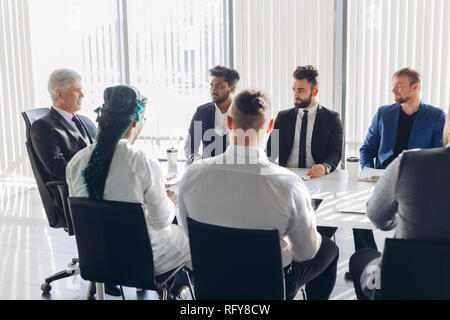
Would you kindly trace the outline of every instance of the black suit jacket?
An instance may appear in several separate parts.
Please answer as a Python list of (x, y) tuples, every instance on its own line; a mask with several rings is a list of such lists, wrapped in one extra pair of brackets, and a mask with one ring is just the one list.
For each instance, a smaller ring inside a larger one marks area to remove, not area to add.
[[(343, 143), (343, 128), (338, 113), (319, 105), (317, 112), (312, 136), (311, 149), (312, 156), (316, 164), (321, 164), (325, 163), (331, 165), (331, 171), (335, 170), (341, 160)], [(272, 155), (272, 140), (276, 134), (272, 132), (267, 145), (267, 153), (271, 161), (275, 161), (279, 157), (279, 165), (286, 167), (288, 159), (291, 153), (294, 141), (297, 116), (297, 108), (293, 108), (279, 112), (275, 121), (274, 128), (279, 130), (279, 154), (274, 151)]]
[[(33, 147), (40, 161), (48, 174), (48, 180), (52, 180), (65, 181), (66, 176), (65, 172), (67, 164), (77, 152), (87, 146), (87, 144), (74, 128), (52, 107), (47, 115), (35, 121), (32, 125), (30, 131), (31, 139)], [(86, 116), (78, 115), (87, 134), (90, 144), (94, 141), (97, 131), (95, 126)]]
[[(202, 142), (203, 148), (202, 158), (214, 157), (223, 153), (226, 149), (228, 145), (227, 135), (219, 136), (216, 134), (204, 134), (207, 130), (215, 128), (215, 111), (216, 109), (214, 101), (209, 103), (205, 104), (198, 107), (191, 121), (189, 129), (188, 136), (185, 146), (185, 152), (188, 162), (190, 163), (193, 157), (199, 154), (200, 142)], [(217, 140), (215, 139), (222, 139), (221, 148), (212, 148), (216, 145), (211, 144)], [(195, 122), (201, 122), (201, 129), (196, 132), (195, 127)]]

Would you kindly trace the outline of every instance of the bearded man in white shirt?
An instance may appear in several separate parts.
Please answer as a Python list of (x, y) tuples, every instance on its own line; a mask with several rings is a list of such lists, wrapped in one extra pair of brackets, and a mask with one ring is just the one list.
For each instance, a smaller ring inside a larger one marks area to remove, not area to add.
[(338, 248), (329, 238), (320, 235), (316, 229), (316, 223), (309, 192), (300, 178), (290, 171), (270, 162), (264, 151), (268, 135), (272, 130), (274, 121), (271, 117), (271, 108), (265, 95), (259, 91), (251, 90), (240, 93), (234, 100), (228, 122), (230, 145), (223, 155), (197, 161), (186, 171), (179, 188), (179, 208), (183, 226), (187, 228), (186, 218), (189, 217), (200, 222), (229, 227), (253, 229), (279, 229), (287, 299), (293, 299), (300, 287), (306, 284), (308, 299), (328, 299), (335, 285), (338, 254)]
[[(188, 165), (197, 160), (204, 158), (213, 157), (223, 153), (228, 145), (227, 132), (227, 118), (235, 91), (240, 78), (239, 73), (234, 69), (219, 65), (209, 70), (211, 78), (211, 86), (210, 91), (212, 102), (207, 103), (198, 107), (192, 118), (185, 144), (184, 149)], [(199, 153), (200, 145), (202, 145), (202, 154)]]

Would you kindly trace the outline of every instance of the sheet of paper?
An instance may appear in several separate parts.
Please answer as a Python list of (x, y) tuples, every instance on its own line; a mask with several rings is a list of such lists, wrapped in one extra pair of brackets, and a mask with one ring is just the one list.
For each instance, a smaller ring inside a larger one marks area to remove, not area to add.
[(359, 181), (372, 182), (377, 182), (384, 174), (385, 170), (383, 169), (376, 169), (365, 167), (361, 172)]
[(366, 212), (366, 206), (365, 202), (357, 202), (353, 203), (345, 203), (342, 205), (338, 205), (337, 208), (337, 212), (342, 213), (355, 214), (365, 214)]

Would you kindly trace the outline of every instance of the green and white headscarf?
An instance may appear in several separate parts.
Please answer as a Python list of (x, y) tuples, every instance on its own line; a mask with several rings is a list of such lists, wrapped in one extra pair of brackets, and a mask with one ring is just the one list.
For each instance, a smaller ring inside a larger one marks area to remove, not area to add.
[(87, 166), (82, 173), (83, 179), (88, 195), (89, 199), (102, 200), (107, 176), (115, 148), (118, 142), (126, 133), (135, 120), (137, 122), (141, 121), (146, 107), (147, 99), (141, 96), (140, 92), (132, 86), (120, 85), (121, 86), (110, 87), (104, 90), (104, 102), (103, 106), (94, 111), (98, 114), (97, 121), (99, 125), (99, 129), (96, 141), (96, 145)]

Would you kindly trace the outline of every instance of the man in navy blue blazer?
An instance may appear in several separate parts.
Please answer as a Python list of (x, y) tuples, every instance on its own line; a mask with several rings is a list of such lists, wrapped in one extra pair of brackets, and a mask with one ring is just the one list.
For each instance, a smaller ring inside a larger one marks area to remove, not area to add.
[[(228, 145), (227, 136), (227, 117), (229, 114), (233, 96), (240, 77), (236, 70), (222, 66), (217, 66), (209, 70), (211, 78), (211, 86), (210, 91), (212, 102), (199, 106), (196, 111), (191, 121), (184, 149), (188, 164), (200, 159), (217, 156), (223, 153), (226, 149)], [(199, 154), (200, 142), (203, 147), (202, 155)]]
[(395, 104), (380, 107), (374, 117), (363, 145), (360, 150), (360, 163), (362, 168), (367, 167), (381, 169), (385, 169), (402, 151), (417, 148), (435, 148), (442, 147), (442, 136), (445, 119), (445, 114), (443, 110), (424, 103), (420, 99), (419, 94), (421, 83), (420, 74), (415, 70), (411, 68), (403, 68), (395, 73), (392, 78), (393, 82), (393, 87), (392, 91), (394, 95)]

